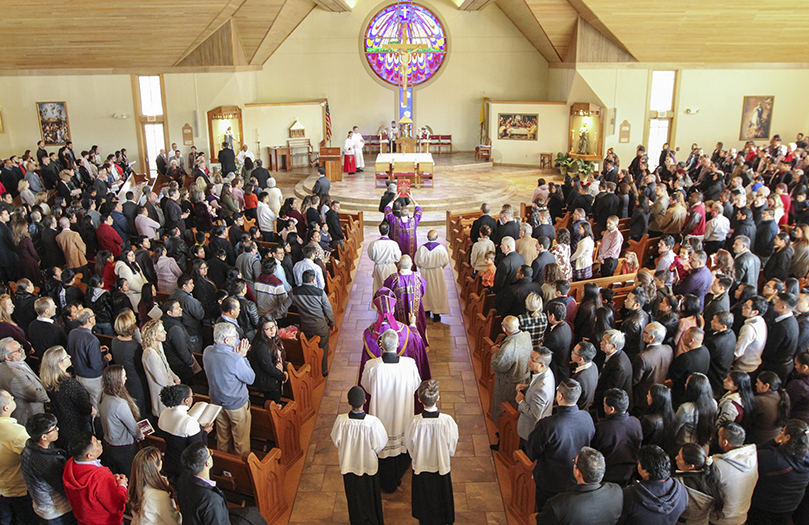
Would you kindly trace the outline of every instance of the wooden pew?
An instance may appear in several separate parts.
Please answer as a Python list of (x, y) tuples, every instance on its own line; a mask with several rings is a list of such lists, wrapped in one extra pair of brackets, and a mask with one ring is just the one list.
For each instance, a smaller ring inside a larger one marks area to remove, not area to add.
[(533, 525), (537, 522), (530, 520), (532, 514), (536, 512), (536, 487), (533, 477), (533, 472), (536, 462), (531, 462), (523, 451), (518, 450), (513, 453), (514, 461), (509, 468), (509, 476), (511, 487), (511, 496), (507, 504), (507, 509), (520, 525)]
[(590, 283), (595, 283), (601, 288), (607, 288), (617, 283), (635, 282), (637, 279), (637, 273), (632, 273), (630, 274), (626, 274), (579, 281), (575, 281), (571, 284), (571, 288), (569, 295), (576, 297), (578, 302), (583, 296), (583, 292), (585, 284)]
[(287, 363), (287, 369), (289, 381), (293, 394), (294, 399), (298, 406), (298, 415), (301, 425), (316, 414), (313, 400), (315, 383), (311, 376), (311, 366), (307, 364), (303, 365), (298, 371), (291, 363)]
[[(311, 367), (309, 375), (312, 379), (314, 387), (326, 380), (322, 373), (322, 364), (323, 350), (319, 348), (320, 337), (315, 336), (312, 340), (308, 340), (302, 332), (298, 332), (298, 337), (295, 339), (283, 339), (284, 347), (287, 357), (287, 361), (300, 368), (307, 364)], [(330, 347), (332, 337), (336, 338), (337, 331), (330, 334)]]
[[(278, 523), (288, 509), (284, 493), (285, 487), (286, 467), (280, 463), (282, 452), (275, 447), (260, 459), (252, 452), (247, 453), (242, 457), (212, 450), (213, 466), (210, 471), (211, 477), (223, 491), (230, 502), (238, 507), (244, 504), (254, 504), (269, 525)], [(154, 446), (165, 452), (165, 441), (152, 435), (145, 438), (141, 446)]]
[[(267, 401), (264, 408), (251, 405), (251, 450), (261, 457), (274, 447), (280, 448), (282, 453), (281, 463), (288, 467), (303, 456), (303, 452), (300, 442), (300, 423), (297, 413), (297, 404), (293, 401), (287, 404), (282, 408), (272, 401)], [(194, 394), (194, 402), (203, 401), (210, 404), (210, 397), (198, 394)], [(209, 441), (215, 442), (215, 431), (209, 434)]]
[(447, 210), (446, 215), (446, 230), (445, 232), (449, 240), (450, 235), (453, 229), (463, 221), (466, 220), (473, 221), (481, 216), (479, 211), (463, 213), (459, 214), (454, 214), (449, 210)]
[(501, 407), (503, 414), (498, 420), (497, 427), (500, 437), (499, 448), (495, 455), (507, 466), (511, 466), (514, 462), (514, 452), (520, 449), (520, 437), (517, 430), (517, 426), (520, 413), (508, 402), (502, 402)]

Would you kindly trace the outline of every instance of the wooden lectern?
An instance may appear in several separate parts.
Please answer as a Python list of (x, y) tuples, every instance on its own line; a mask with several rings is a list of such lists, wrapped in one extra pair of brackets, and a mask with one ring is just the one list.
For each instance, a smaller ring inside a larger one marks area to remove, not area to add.
[(341, 148), (337, 147), (321, 147), (320, 152), (320, 164), (325, 167), (327, 177), (330, 181), (335, 182), (342, 180), (342, 169)]
[(397, 151), (401, 153), (415, 153), (416, 140), (411, 138), (406, 138), (402, 138), (396, 139)]

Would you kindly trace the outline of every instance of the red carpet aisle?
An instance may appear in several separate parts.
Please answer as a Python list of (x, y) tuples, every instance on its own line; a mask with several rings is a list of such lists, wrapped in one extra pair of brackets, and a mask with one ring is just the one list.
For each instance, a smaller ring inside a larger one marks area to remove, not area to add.
[[(459, 425), (460, 439), (452, 465), (453, 486), (455, 494), (456, 524), (507, 524), (506, 515), (491, 451), (474, 371), (469, 352), (451, 266), (445, 269), (451, 313), (443, 316), (439, 325), (428, 319), (429, 355), (433, 378), (441, 382), (440, 410), (453, 416)], [(348, 524), (348, 512), (336, 449), (331, 441), (330, 434), (336, 415), (350, 410), (345, 399), (348, 389), (356, 383), (362, 347), (362, 332), (377, 317), (371, 305), (373, 264), (365, 255), (365, 246), (379, 236), (375, 228), (366, 228), (362, 254), (356, 274), (340, 337), (314, 427), (291, 517), (290, 524), (319, 523)], [(401, 487), (395, 494), (383, 496), (385, 522), (390, 525), (418, 523), (411, 517), (410, 475), (408, 471)], [(419, 243), (425, 242), (427, 229), (419, 228)], [(444, 243), (444, 232), (440, 229), (440, 240)]]

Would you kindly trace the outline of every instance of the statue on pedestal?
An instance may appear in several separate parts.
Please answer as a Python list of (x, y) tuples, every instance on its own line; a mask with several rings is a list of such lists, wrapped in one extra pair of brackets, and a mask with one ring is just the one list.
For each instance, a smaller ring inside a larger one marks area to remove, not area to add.
[(579, 137), (578, 144), (577, 153), (582, 154), (587, 154), (589, 147), (589, 131), (586, 122), (579, 131)]

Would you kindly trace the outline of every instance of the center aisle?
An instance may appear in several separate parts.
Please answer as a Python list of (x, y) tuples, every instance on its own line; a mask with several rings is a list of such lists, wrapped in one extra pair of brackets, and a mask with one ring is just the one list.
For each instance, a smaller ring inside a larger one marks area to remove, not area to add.
[[(451, 312), (439, 324), (428, 320), (429, 355), (432, 377), (440, 382), (441, 396), (439, 407), (441, 411), (454, 417), (459, 427), (460, 439), (455, 456), (452, 460), (452, 477), (455, 501), (456, 524), (507, 525), (507, 519), (498, 481), (473, 366), (467, 346), (467, 340), (451, 266), (447, 266), (445, 273)], [(348, 511), (336, 448), (331, 441), (330, 433), (337, 414), (348, 412), (347, 391), (356, 384), (363, 343), (362, 333), (377, 317), (372, 305), (373, 264), (365, 253), (366, 245), (380, 236), (375, 228), (366, 228), (362, 252), (342, 325), (341, 332), (317, 416), (289, 524), (317, 523), (348, 524)], [(392, 525), (418, 523), (411, 515), (411, 471), (404, 475), (402, 486), (395, 494), (382, 494), (385, 523)], [(418, 228), (418, 244), (426, 242), (427, 228)], [(445, 243), (444, 230), (439, 230), (440, 242)]]

